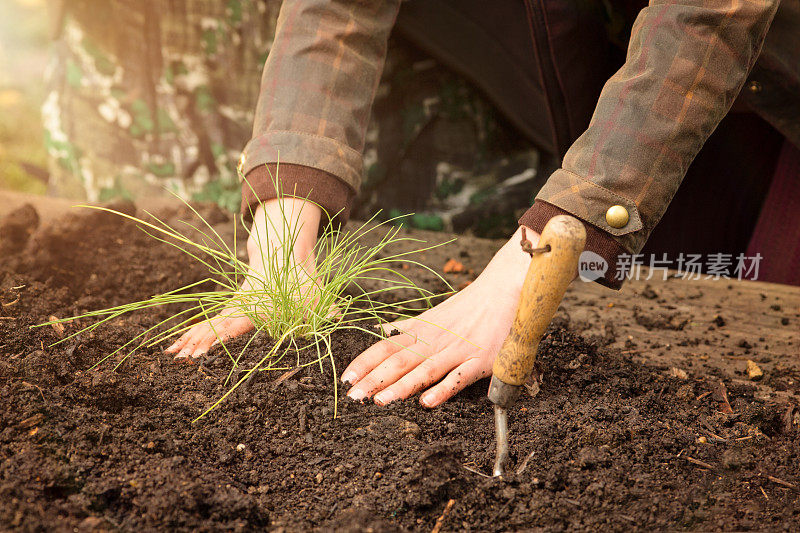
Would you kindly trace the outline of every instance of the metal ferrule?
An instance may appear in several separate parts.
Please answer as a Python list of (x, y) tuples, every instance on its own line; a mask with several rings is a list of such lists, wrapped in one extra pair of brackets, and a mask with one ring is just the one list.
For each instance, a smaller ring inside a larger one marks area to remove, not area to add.
[(494, 375), (491, 379), (490, 385), (487, 396), (494, 404), (503, 408), (508, 409), (516, 400), (520, 392), (521, 387), (519, 386), (507, 384), (495, 376)]

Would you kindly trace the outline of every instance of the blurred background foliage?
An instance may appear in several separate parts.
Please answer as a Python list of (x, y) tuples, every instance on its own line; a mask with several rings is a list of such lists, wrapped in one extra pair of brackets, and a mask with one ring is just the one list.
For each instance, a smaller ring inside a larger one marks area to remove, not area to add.
[(44, 90), (42, 78), (47, 63), (48, 51), (48, 23), (45, 0), (0, 0), (0, 188), (33, 193), (45, 193), (47, 177), (47, 155), (44, 147), (40, 111)]
[[(129, 54), (115, 57), (120, 67), (132, 74), (106, 98), (103, 91), (113, 55), (102, 50), (138, 34), (125, 24), (143, 20), (131, 0), (87, 0), (70, 4), (77, 10), (65, 18), (54, 16), (56, 0), (0, 0), (0, 189), (81, 198), (87, 191), (84, 181), (94, 188), (94, 199), (103, 202), (119, 198), (136, 199), (172, 190), (193, 201), (212, 202), (234, 213), (240, 206), (240, 189), (234, 167), (249, 136), (261, 69), (281, 0), (259, 0), (265, 8), (257, 25), (241, 23), (241, 6), (256, 0), (178, 0), (163, 4), (192, 6), (192, 11), (165, 10), (158, 26), (164, 35), (172, 35), (175, 26), (182, 29), (174, 47), (161, 48), (171, 59), (161, 87), (158, 77), (142, 79), (163, 88), (161, 106), (172, 105), (176, 113), (165, 115), (159, 106), (156, 122), (142, 97), (136, 95), (142, 47), (122, 47)], [(352, 214), (364, 220), (378, 211), (390, 215), (415, 214), (407, 219), (410, 225), (424, 229), (473, 232), (484, 237), (501, 237), (513, 232), (545, 175), (539, 153), (495, 108), (477, 88), (399, 35), (390, 38), (389, 52), (368, 131), (365, 153), (366, 178)], [(256, 50), (255, 70), (240, 65), (242, 84), (229, 83), (231, 69), (218, 67), (229, 57), (239, 57), (241, 50), (232, 36), (230, 50), (204, 43), (196, 33), (206, 34), (209, 24), (234, 36), (257, 35), (243, 48)], [(177, 135), (185, 149), (172, 150), (157, 142), (151, 147), (134, 128), (152, 129), (164, 115), (169, 133), (174, 135), (175, 117), (185, 118), (183, 132), (213, 132), (210, 142), (193, 144), (193, 135)], [(44, 80), (49, 69), (60, 90), (59, 98), (72, 102), (67, 110), (50, 104), (47, 135), (42, 125), (42, 102), (51, 100)], [(76, 85), (76, 64), (99, 69), (86, 85)], [(181, 102), (197, 97), (198, 112), (189, 117), (181, 116)], [(110, 34), (105, 17), (99, 25), (90, 24), (96, 11), (116, 15)], [(171, 188), (168, 181), (190, 184), (196, 172), (199, 186), (180, 191)], [(181, 67), (181, 98), (171, 94)], [(53, 127), (68, 130), (55, 146)], [(186, 154), (187, 166), (179, 173), (174, 162)], [(60, 20), (61, 40), (54, 40), (54, 20)], [(192, 156), (190, 148), (205, 147), (204, 157)], [(237, 119), (222, 121), (221, 107)], [(79, 17), (81, 5), (90, 15), (87, 21)], [(51, 139), (49, 157), (44, 137)], [(227, 106), (213, 104), (227, 97)], [(130, 126), (121, 125), (124, 114)], [(106, 44), (98, 49), (95, 40)]]

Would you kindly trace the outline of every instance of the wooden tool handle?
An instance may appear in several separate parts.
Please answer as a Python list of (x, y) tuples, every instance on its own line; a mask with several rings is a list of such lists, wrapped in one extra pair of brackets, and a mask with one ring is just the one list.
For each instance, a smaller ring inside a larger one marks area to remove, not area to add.
[(576, 276), (579, 257), (585, 247), (586, 233), (583, 224), (573, 217), (566, 215), (559, 215), (552, 218), (544, 227), (537, 247), (550, 247), (550, 251), (534, 253), (523, 286), (519, 307), (511, 330), (494, 362), (493, 375), (506, 384), (518, 386), (526, 382), (533, 369), (539, 343), (559, 305), (569, 284)]

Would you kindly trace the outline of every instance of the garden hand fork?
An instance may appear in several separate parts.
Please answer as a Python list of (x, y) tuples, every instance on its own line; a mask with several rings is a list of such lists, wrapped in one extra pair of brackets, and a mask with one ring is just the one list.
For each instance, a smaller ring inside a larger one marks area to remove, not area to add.
[(503, 475), (508, 453), (507, 411), (517, 398), (521, 387), (529, 378), (533, 370), (539, 343), (562, 299), (569, 284), (576, 276), (579, 257), (585, 246), (586, 234), (583, 224), (573, 217), (559, 214), (548, 221), (543, 230), (536, 249), (532, 249), (523, 232), (522, 246), (532, 257), (523, 286), (518, 310), (512, 327), (494, 362), (488, 397), (494, 404), (497, 450), (493, 474), (497, 477)]

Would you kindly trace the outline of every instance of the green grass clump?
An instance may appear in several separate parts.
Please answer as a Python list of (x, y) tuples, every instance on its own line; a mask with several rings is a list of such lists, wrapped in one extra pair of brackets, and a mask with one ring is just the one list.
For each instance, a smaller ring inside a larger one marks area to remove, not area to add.
[[(353, 231), (339, 232), (328, 221), (315, 247), (317, 276), (311, 284), (302, 266), (290, 258), (301, 229), (281, 210), (283, 228), (268, 227), (267, 232), (286, 236), (277, 244), (261, 246), (265, 276), (250, 270), (248, 263), (238, 259), (234, 225), (234, 242), (231, 248), (212, 226), (192, 207), (186, 204), (202, 223), (198, 226), (181, 221), (196, 237), (192, 239), (145, 210), (151, 220), (145, 220), (103, 207), (80, 206), (115, 214), (131, 221), (153, 238), (176, 248), (204, 265), (210, 274), (205, 279), (144, 300), (41, 324), (35, 327), (82, 319), (100, 319), (58, 342), (64, 342), (77, 335), (91, 331), (123, 315), (162, 306), (178, 304), (187, 307), (147, 329), (99, 361), (95, 366), (118, 354), (124, 353), (114, 370), (140, 348), (156, 346), (182, 334), (197, 323), (211, 318), (227, 307), (235, 310), (233, 317), (248, 317), (255, 327), (244, 347), (234, 354), (221, 339), (219, 343), (232, 364), (225, 384), (231, 387), (196, 419), (202, 418), (257, 372), (289, 370), (293, 368), (329, 364), (333, 373), (334, 396), (338, 405), (338, 379), (330, 339), (334, 332), (348, 330), (361, 331), (382, 339), (384, 335), (376, 325), (398, 319), (409, 318), (438, 295), (417, 285), (397, 268), (401, 264), (414, 265), (427, 270), (447, 284), (439, 274), (414, 259), (414, 255), (442, 245), (423, 246), (424, 241), (400, 235), (397, 218), (378, 223), (374, 217)], [(243, 361), (253, 340), (265, 335), (275, 341), (271, 349), (257, 357), (255, 364), (245, 367)], [(381, 302), (377, 299), (387, 293), (410, 290), (416, 297), (392, 303)], [(422, 247), (411, 251), (392, 253), (388, 248), (403, 242), (419, 243)], [(363, 236), (377, 231), (386, 233), (372, 246), (362, 244)], [(196, 292), (197, 288), (210, 281), (218, 284), (220, 290)], [(269, 242), (270, 235), (247, 232), (260, 244)], [(247, 276), (249, 288), (245, 290), (241, 286)], [(240, 377), (234, 382), (232, 377), (237, 369)], [(366, 284), (377, 288), (365, 289)]]

